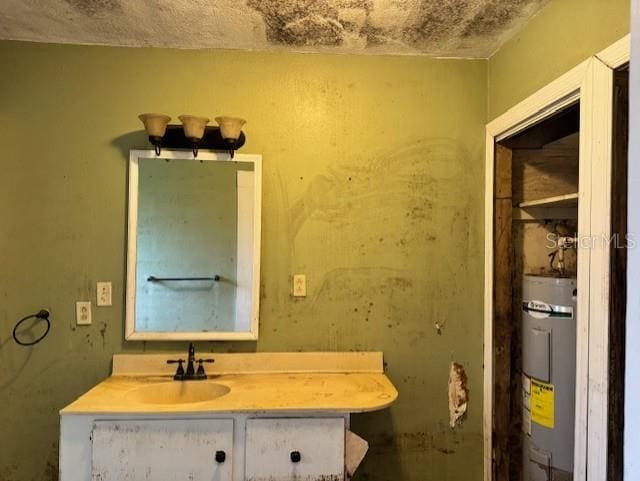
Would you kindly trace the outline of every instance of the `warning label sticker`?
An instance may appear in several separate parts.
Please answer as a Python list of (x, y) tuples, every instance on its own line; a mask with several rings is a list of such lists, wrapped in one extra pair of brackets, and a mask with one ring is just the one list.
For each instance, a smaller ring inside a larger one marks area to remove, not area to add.
[(530, 381), (530, 399), (531, 421), (547, 428), (554, 428), (554, 385), (543, 383), (532, 378)]

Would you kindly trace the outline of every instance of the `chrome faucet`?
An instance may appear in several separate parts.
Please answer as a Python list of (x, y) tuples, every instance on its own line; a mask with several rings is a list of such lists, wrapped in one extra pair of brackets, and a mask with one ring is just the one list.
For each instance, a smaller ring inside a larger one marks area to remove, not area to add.
[[(178, 364), (176, 372), (173, 378), (178, 381), (191, 380), (201, 380), (208, 379), (204, 369), (203, 363), (212, 363), (216, 361), (213, 359), (204, 359), (202, 358), (195, 360), (195, 349), (193, 343), (189, 343), (186, 372), (183, 366), (185, 359), (168, 360), (166, 364)], [(199, 363), (196, 371), (194, 364), (195, 362)]]

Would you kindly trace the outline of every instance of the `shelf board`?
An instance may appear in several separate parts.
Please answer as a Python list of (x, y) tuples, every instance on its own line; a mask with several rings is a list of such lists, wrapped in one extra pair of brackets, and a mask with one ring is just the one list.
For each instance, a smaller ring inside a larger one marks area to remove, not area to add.
[(576, 220), (578, 217), (578, 213), (576, 207), (537, 207), (523, 208), (516, 207), (513, 209), (512, 218), (514, 221), (539, 222), (549, 220)]
[(541, 199), (523, 202), (519, 203), (518, 207), (522, 208), (535, 207), (574, 207), (578, 205), (579, 193), (572, 193), (563, 195), (550, 197)]

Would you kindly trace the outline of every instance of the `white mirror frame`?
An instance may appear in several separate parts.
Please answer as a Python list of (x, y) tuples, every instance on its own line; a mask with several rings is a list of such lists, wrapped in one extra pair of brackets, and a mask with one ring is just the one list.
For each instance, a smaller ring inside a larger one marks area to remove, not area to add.
[[(135, 331), (136, 273), (137, 258), (138, 182), (139, 159), (150, 158), (173, 160), (195, 160), (192, 151), (163, 149), (160, 156), (156, 156), (154, 150), (131, 150), (129, 157), (128, 194), (127, 270), (125, 340), (148, 341), (220, 340), (233, 341), (258, 339), (259, 314), (261, 216), (261, 155), (249, 154), (236, 154), (232, 160), (230, 154), (203, 150), (198, 151), (197, 160), (205, 162), (210, 161), (232, 161), (252, 163), (254, 167), (253, 173), (254, 183), (247, 188), (253, 188), (253, 206), (246, 202), (238, 202), (238, 215), (240, 219), (243, 209), (253, 207), (252, 232), (242, 227), (247, 224), (238, 223), (238, 238), (237, 245), (238, 253), (236, 309), (236, 319), (250, 316), (250, 320), (243, 323), (251, 325), (249, 331), (187, 332), (169, 332)], [(250, 257), (245, 254), (251, 252)]]

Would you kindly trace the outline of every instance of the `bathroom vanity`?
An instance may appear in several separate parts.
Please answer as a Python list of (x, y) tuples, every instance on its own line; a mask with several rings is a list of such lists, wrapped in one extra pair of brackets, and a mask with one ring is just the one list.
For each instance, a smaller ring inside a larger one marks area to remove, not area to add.
[[(186, 359), (176, 359), (177, 353), (114, 355), (112, 375), (61, 411), (60, 481), (235, 481), (342, 480), (351, 475), (366, 453), (368, 443), (349, 431), (350, 414), (383, 409), (395, 401), (398, 392), (384, 374), (382, 353), (284, 353), (210, 354), (198, 360), (191, 344)], [(200, 151), (196, 160), (191, 152), (163, 150), (161, 156), (152, 151), (131, 151), (129, 169), (129, 212), (127, 266), (126, 340), (140, 341), (253, 340), (258, 339), (260, 240), (260, 157)]]
[(384, 409), (393, 403), (398, 393), (383, 371), (382, 353), (257, 353), (253, 354), (217, 354), (213, 365), (207, 369), (209, 379), (196, 381), (173, 381), (175, 366), (165, 364), (174, 354), (114, 355), (112, 375), (61, 411), (60, 481), (111, 481), (134, 480), (173, 481), (344, 480), (366, 453), (366, 443), (349, 431), (350, 414)]

